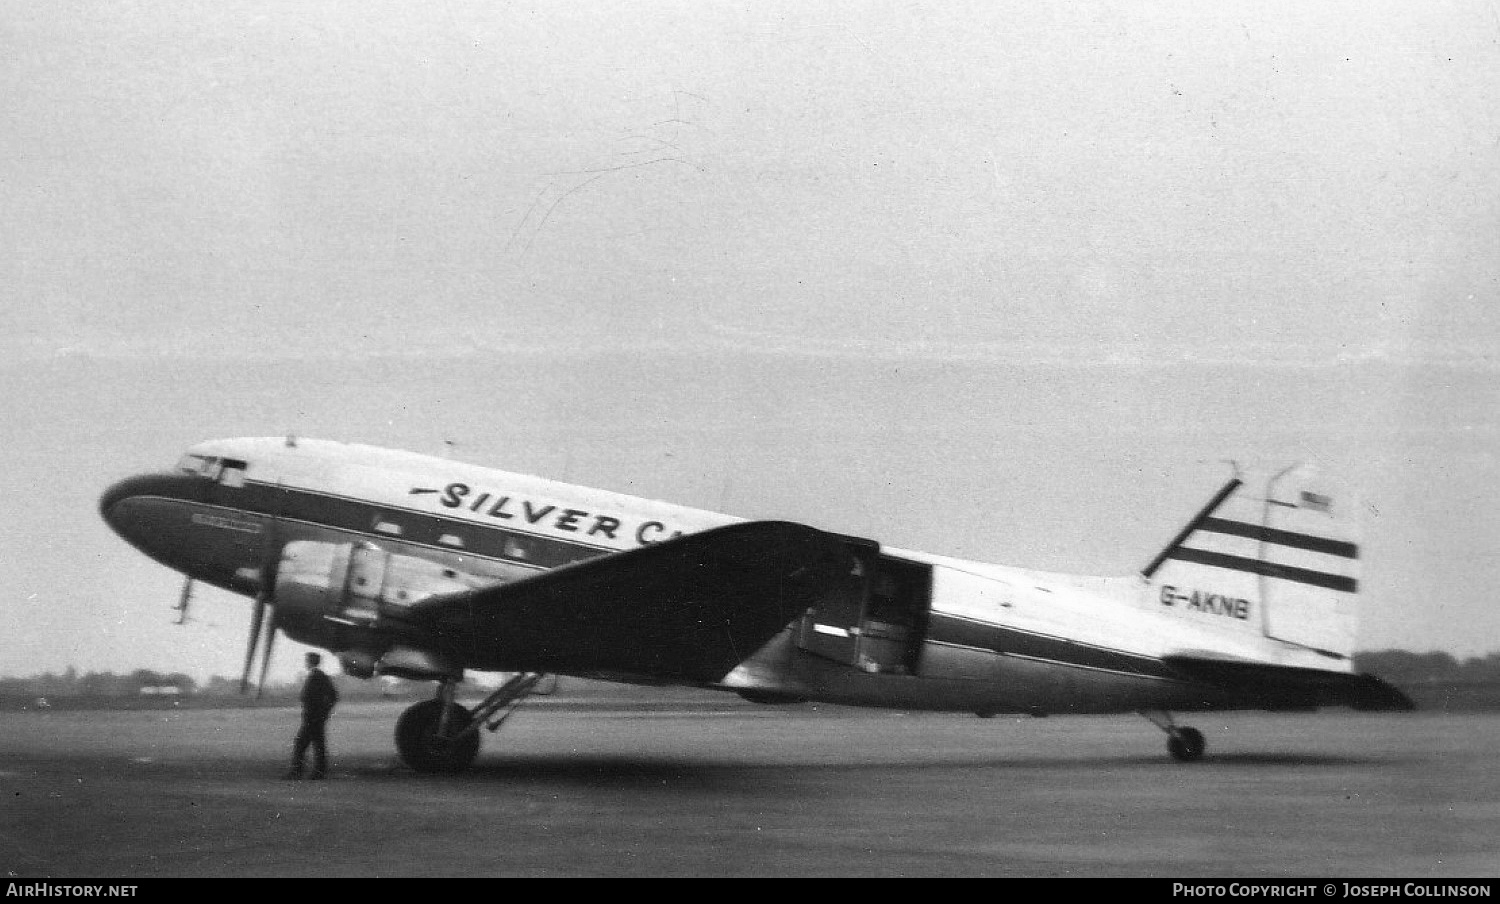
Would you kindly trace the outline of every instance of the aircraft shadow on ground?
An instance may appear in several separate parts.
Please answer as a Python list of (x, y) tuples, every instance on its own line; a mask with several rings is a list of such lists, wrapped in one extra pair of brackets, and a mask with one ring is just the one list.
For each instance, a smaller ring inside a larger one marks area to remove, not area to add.
[(1391, 761), (1325, 754), (1226, 753), (1187, 764), (1172, 763), (1163, 754), (1090, 758), (1036, 757), (1011, 758), (997, 757), (943, 759), (920, 762), (848, 762), (722, 763), (654, 758), (608, 757), (485, 757), (458, 775), (422, 775), (397, 762), (377, 766), (352, 764), (342, 771), (354, 777), (471, 783), (475, 785), (544, 782), (595, 787), (732, 787), (788, 781), (803, 785), (828, 777), (915, 771), (985, 769), (1000, 773), (1038, 770), (1095, 774), (1102, 770), (1181, 771), (1294, 768), (1345, 768)]
[(538, 758), (482, 759), (459, 774), (422, 774), (396, 761), (378, 765), (351, 764), (333, 769), (335, 776), (363, 780), (465, 785), (471, 787), (546, 784), (574, 786), (593, 789), (672, 789), (709, 791), (734, 788), (743, 789), (749, 782), (770, 783), (775, 770), (760, 766), (739, 766), (670, 760), (603, 757)]
[[(418, 773), (395, 758), (334, 757), (331, 776), (339, 780), (456, 783), (473, 787), (547, 783), (593, 788), (743, 789), (748, 786), (796, 785), (804, 791), (811, 785), (948, 770), (984, 770), (998, 776), (1027, 772), (1088, 775), (1125, 771), (1168, 775), (1221, 774), (1227, 770), (1321, 769), (1408, 765), (1402, 758), (1299, 753), (1227, 753), (1186, 764), (1174, 763), (1163, 754), (1100, 757), (1000, 756), (938, 758), (919, 760), (729, 762), (655, 756), (483, 756), (468, 769), (455, 775)], [(10, 759), (8, 771), (27, 776), (90, 776), (122, 779), (235, 781), (239, 779), (279, 777), (285, 766), (279, 758), (211, 757), (193, 762), (170, 756), (145, 762), (75, 753), (42, 758), (20, 757)]]
[(1227, 753), (1205, 757), (1199, 764), (1188, 764), (1185, 768), (1200, 766), (1210, 767), (1216, 765), (1247, 766), (1353, 766), (1370, 765), (1382, 762), (1391, 763), (1389, 758), (1378, 759), (1338, 755), (1297, 753)]

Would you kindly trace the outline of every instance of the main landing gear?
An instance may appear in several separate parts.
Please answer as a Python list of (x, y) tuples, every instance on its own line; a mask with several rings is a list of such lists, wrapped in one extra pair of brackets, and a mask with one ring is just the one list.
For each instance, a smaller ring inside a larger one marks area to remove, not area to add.
[(1201, 758), (1205, 750), (1206, 744), (1203, 734), (1197, 729), (1187, 726), (1177, 726), (1169, 712), (1163, 711), (1142, 711), (1141, 715), (1168, 734), (1167, 746), (1170, 755), (1179, 762), (1189, 762)]
[(398, 720), (395, 735), (397, 750), (402, 760), (416, 771), (426, 773), (457, 773), (468, 767), (477, 756), (480, 745), (478, 730), (482, 726), (492, 732), (497, 730), (544, 676), (540, 673), (519, 673), (493, 692), (471, 711), (454, 702), (455, 679), (440, 680), (435, 698), (409, 707)]

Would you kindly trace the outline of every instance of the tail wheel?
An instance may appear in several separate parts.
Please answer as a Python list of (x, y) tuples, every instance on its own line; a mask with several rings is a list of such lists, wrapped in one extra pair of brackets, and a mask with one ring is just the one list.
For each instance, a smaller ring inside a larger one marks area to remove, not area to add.
[(470, 711), (456, 704), (449, 704), (446, 731), (442, 736), (437, 732), (443, 715), (443, 701), (435, 699), (410, 706), (397, 721), (395, 739), (398, 752), (403, 762), (420, 773), (457, 773), (468, 767), (478, 755), (480, 740), (477, 731), (463, 733), (473, 720)]
[(1182, 763), (1197, 760), (1203, 755), (1206, 745), (1204, 737), (1200, 731), (1191, 727), (1181, 727), (1170, 732), (1168, 739), (1168, 749), (1171, 756)]

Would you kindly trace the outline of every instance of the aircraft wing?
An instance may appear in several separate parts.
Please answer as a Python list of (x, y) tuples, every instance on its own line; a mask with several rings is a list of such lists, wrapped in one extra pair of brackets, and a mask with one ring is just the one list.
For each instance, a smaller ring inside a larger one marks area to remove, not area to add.
[(623, 675), (686, 682), (716, 682), (813, 605), (835, 582), (848, 576), (853, 561), (842, 537), (787, 522), (744, 522), (586, 561), (508, 584), (428, 598), (411, 607), (402, 620), (468, 667), (483, 670)]
[(1167, 665), (1194, 681), (1218, 687), (1266, 709), (1292, 709), (1325, 706), (1344, 706), (1367, 711), (1407, 711), (1415, 709), (1415, 705), (1403, 692), (1373, 675), (1344, 673), (1315, 669), (1281, 666), (1259, 662), (1183, 654), (1162, 657)]

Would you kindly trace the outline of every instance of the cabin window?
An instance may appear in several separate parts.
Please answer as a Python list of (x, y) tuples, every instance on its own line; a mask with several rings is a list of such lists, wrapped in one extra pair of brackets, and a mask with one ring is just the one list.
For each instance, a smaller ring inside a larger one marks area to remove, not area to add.
[(513, 536), (507, 536), (505, 540), (503, 555), (508, 558), (523, 560), (529, 560), (532, 556), (531, 543), (519, 537)]
[(563, 557), (562, 564), (566, 564), (591, 559), (607, 554), (608, 550), (599, 550), (586, 547), (572, 547), (562, 551)]
[(452, 533), (444, 533), (438, 538), (441, 544), (458, 548), (465, 548), (466, 544), (463, 537)]
[(401, 536), (404, 532), (404, 526), (384, 516), (377, 516), (374, 527), (374, 531), (393, 536)]

